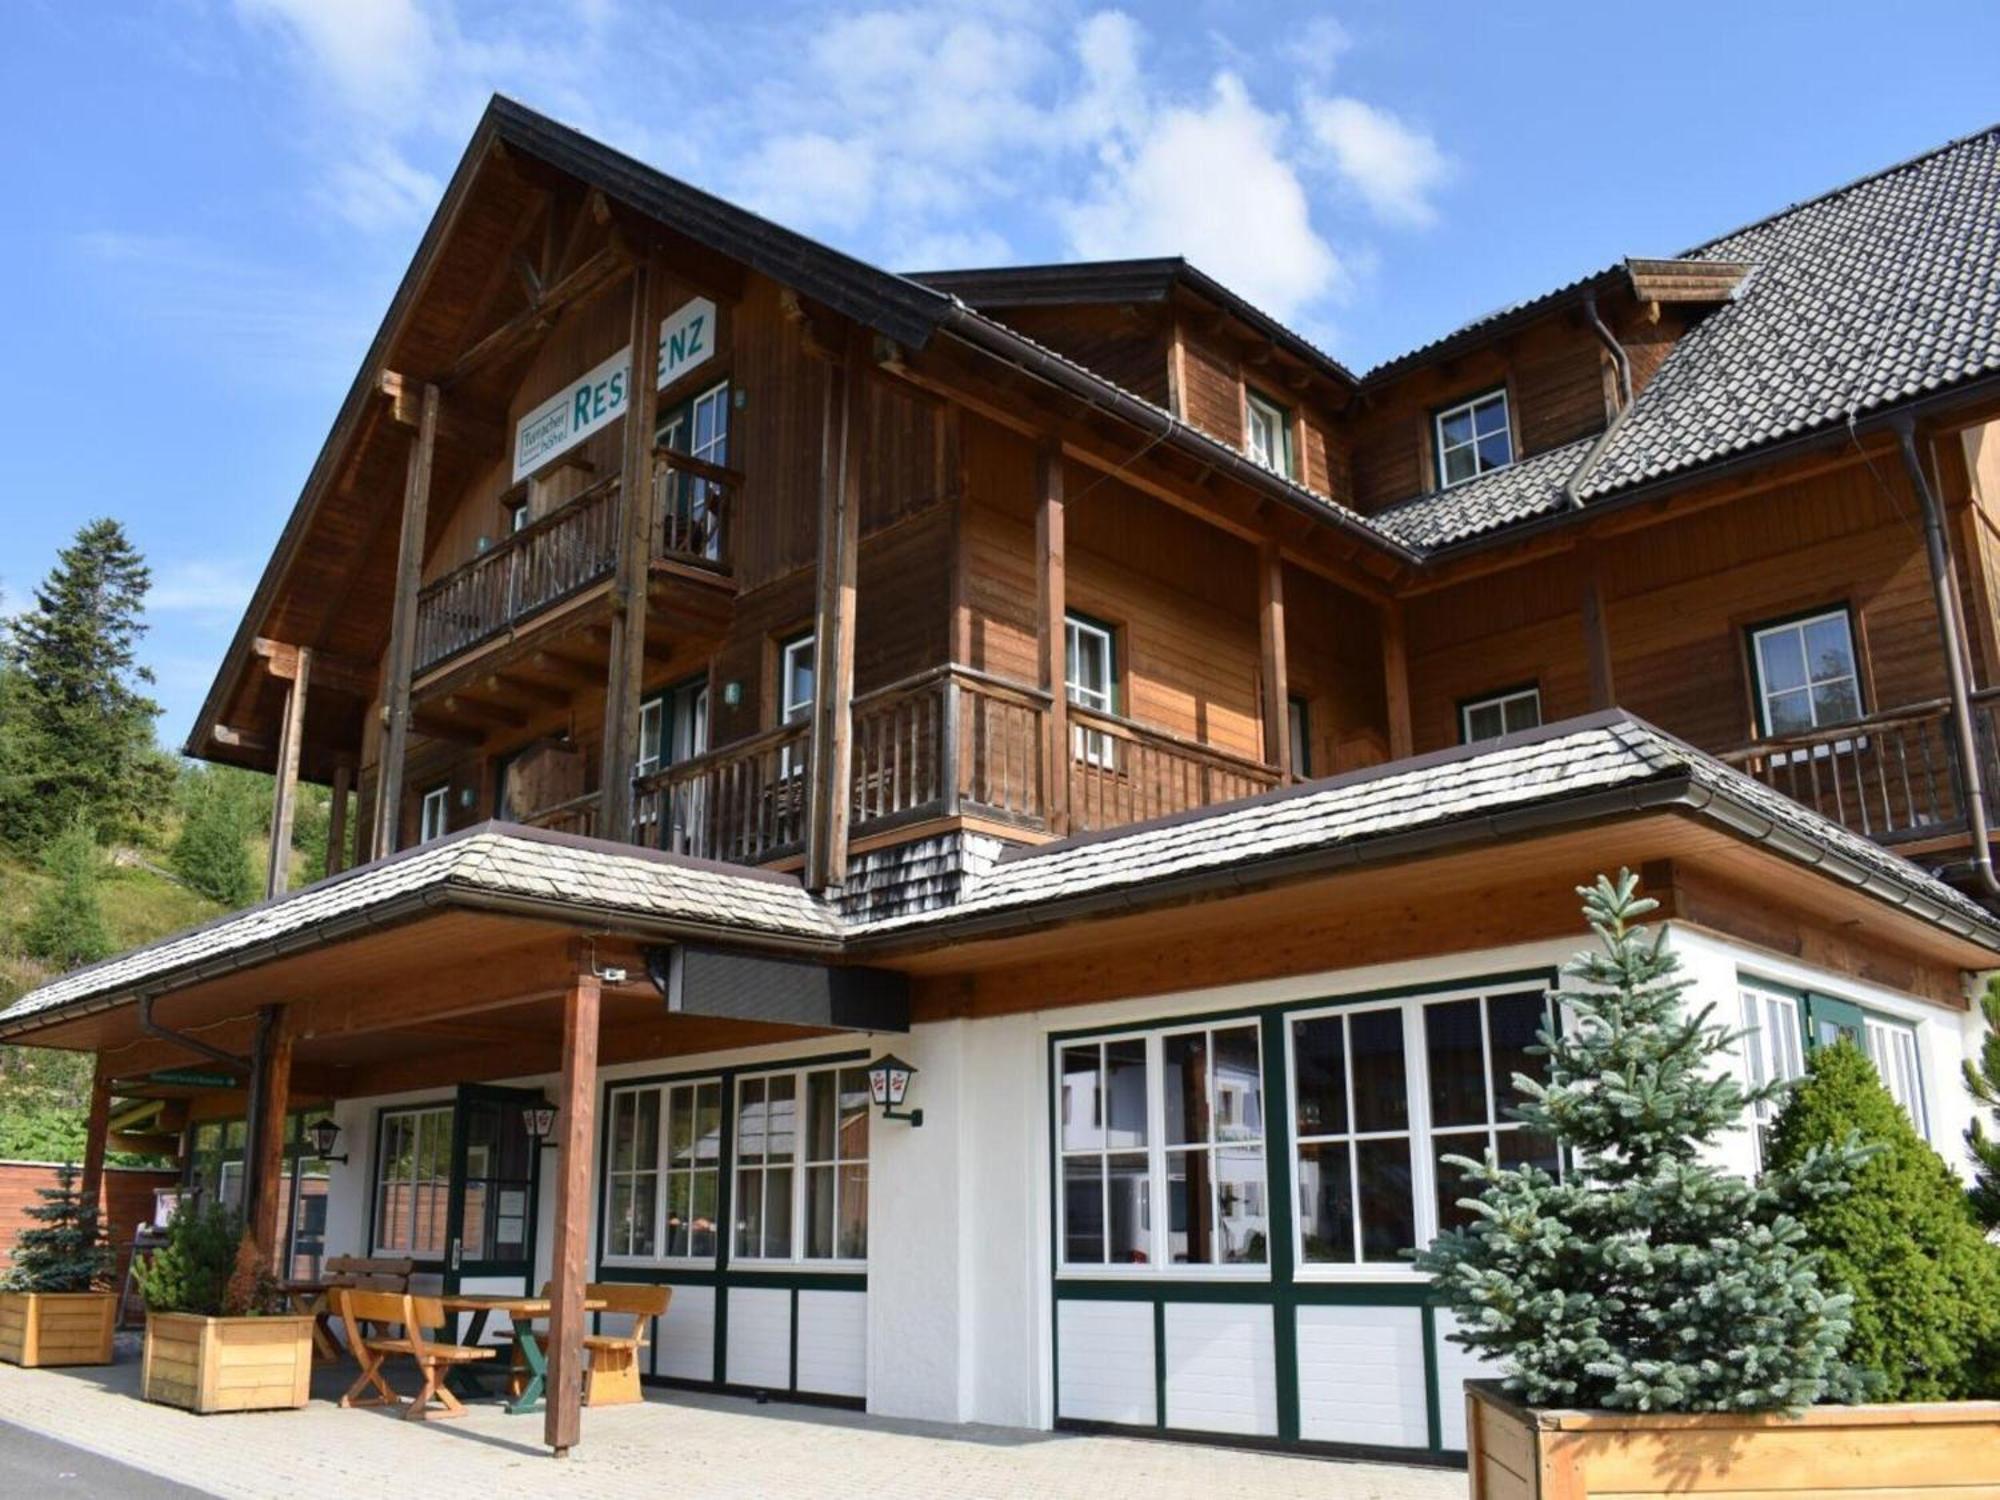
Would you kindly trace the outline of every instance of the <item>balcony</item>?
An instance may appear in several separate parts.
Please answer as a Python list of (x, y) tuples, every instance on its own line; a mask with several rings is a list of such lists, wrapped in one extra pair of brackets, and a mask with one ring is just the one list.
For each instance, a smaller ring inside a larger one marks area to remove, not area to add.
[[(1809, 734), (1771, 739), (1725, 753), (1721, 758), (1765, 784), (1856, 833), (1907, 854), (1918, 854), (1929, 843), (1947, 844), (1963, 837), (1969, 825), (1959, 792), (1958, 757), (1948, 701), (1942, 699), (1883, 711)], [(1995, 785), (2000, 785), (1999, 689), (1988, 689), (1972, 696), (1974, 737), (1990, 810)]]
[[(963, 668), (942, 667), (855, 699), (849, 825), (857, 838), (938, 817), (961, 816), (1028, 834), (1057, 831), (1049, 795), (1048, 694)], [(749, 865), (781, 860), (803, 851), (807, 828), (806, 789), (811, 783), (809, 726), (799, 722), (667, 767), (636, 782), (633, 842), (699, 857)], [(1279, 783), (1276, 769), (1107, 714), (1090, 712), (1069, 707), (1071, 747), (1062, 767), (1070, 832), (1090, 832), (1253, 795)]]
[[(620, 477), (614, 474), (426, 586), (418, 593), (415, 624), (415, 672), (420, 675), (608, 582), (616, 570), (623, 515)], [(727, 519), (742, 478), (736, 472), (662, 449), (656, 454), (647, 527), (650, 562), (723, 575), (728, 574)]]

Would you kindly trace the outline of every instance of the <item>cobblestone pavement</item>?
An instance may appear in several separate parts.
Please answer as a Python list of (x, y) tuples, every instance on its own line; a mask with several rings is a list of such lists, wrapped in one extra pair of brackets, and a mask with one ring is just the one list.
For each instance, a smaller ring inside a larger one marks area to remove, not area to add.
[(909, 1496), (916, 1500), (1120, 1500), (1212, 1500), (1219, 1495), (1255, 1495), (1260, 1500), (1462, 1500), (1467, 1488), (1463, 1472), (1255, 1453), (1179, 1443), (890, 1421), (854, 1413), (720, 1396), (651, 1392), (645, 1404), (585, 1411), (583, 1443), (561, 1463), (540, 1446), (541, 1418), (508, 1416), (494, 1405), (475, 1404), (463, 1420), (408, 1424), (381, 1410), (342, 1410), (333, 1404), (350, 1370), (322, 1372), (304, 1411), (198, 1417), (138, 1400), (137, 1349), (124, 1349), (116, 1365), (97, 1369), (25, 1370), (0, 1365), (0, 1413), (24, 1430), (222, 1496), (311, 1500), (417, 1494), (486, 1494), (599, 1500), (728, 1497)]

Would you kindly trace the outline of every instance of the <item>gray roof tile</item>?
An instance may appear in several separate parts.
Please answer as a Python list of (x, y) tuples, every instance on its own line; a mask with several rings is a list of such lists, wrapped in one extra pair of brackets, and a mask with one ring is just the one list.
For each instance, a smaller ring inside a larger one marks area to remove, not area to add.
[(1561, 510), (1568, 504), (1563, 485), (1599, 439), (1595, 435), (1524, 458), (1516, 463), (1382, 511), (1372, 518), (1373, 524), (1420, 551), (1463, 540)]

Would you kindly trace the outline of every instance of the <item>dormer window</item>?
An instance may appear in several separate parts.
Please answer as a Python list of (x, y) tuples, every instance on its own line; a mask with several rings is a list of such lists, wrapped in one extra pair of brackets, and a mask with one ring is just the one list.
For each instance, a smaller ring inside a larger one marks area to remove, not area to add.
[(1512, 464), (1514, 457), (1507, 392), (1500, 388), (1438, 412), (1435, 419), (1438, 472), (1441, 487), (1447, 487)]
[(1270, 470), (1289, 477), (1294, 475), (1290, 418), (1286, 410), (1254, 391), (1246, 394), (1245, 446), (1249, 456), (1256, 462)]

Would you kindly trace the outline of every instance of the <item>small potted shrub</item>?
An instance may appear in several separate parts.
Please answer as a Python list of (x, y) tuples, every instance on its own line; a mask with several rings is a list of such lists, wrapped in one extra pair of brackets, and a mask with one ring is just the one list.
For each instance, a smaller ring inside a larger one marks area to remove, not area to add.
[(167, 1242), (134, 1270), (147, 1310), (141, 1390), (146, 1399), (200, 1413), (299, 1408), (309, 1399), (312, 1317), (287, 1312), (281, 1293), (256, 1243), (224, 1205), (202, 1208), (190, 1203), (177, 1210), (169, 1226)]
[(56, 1186), (38, 1190), (42, 1202), (24, 1211), (36, 1223), (17, 1235), (11, 1269), (0, 1289), (0, 1360), (26, 1366), (106, 1364), (112, 1361), (117, 1298), (108, 1286), (112, 1258), (98, 1225), (95, 1205), (84, 1204), (77, 1186), (79, 1170), (72, 1165), (59, 1166)]
[[(1460, 1161), (1479, 1193), (1470, 1227), (1442, 1235), (1418, 1259), (1460, 1327), (1453, 1339), (1496, 1363), (1500, 1381), (1468, 1383), (1468, 1465), (1480, 1500), (1580, 1500), (1704, 1493), (1834, 1495), (2000, 1490), (2000, 1404), (1977, 1401), (1874, 1405), (1884, 1373), (1848, 1360), (1858, 1303), (1821, 1233), (1868, 1207), (1855, 1197), (1909, 1173), (1885, 1160), (1885, 1135), (1852, 1109), (1824, 1107), (1796, 1119), (1758, 1182), (1723, 1171), (1709, 1149), (1755, 1099), (1777, 1099), (1783, 1087), (1746, 1092), (1726, 1056), (1736, 1037), (1705, 1009), (1684, 1007), (1677, 957), (1638, 922), (1653, 906), (1624, 872), (1580, 893), (1602, 947), (1566, 968), (1579, 985), (1560, 996), (1574, 1024), (1543, 1035), (1547, 1080), (1515, 1077), (1523, 1123), (1563, 1146), (1565, 1173)], [(1904, 1231), (1872, 1212), (1851, 1243), (1871, 1259), (1897, 1254)], [(1902, 1264), (1969, 1259), (1938, 1211), (1933, 1249)], [(1911, 1381), (1907, 1390), (1963, 1389), (1967, 1376), (1953, 1368), (1945, 1384)], [(1942, 1333), (1977, 1338), (1980, 1322), (1963, 1318)], [(1855, 1351), (1864, 1362), (1888, 1346), (1878, 1338)]]

